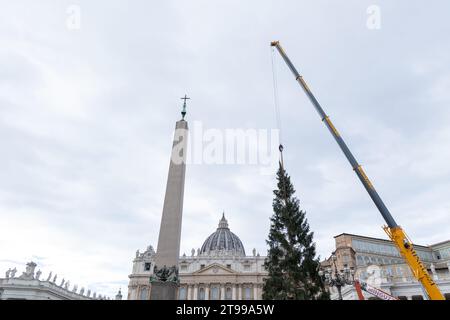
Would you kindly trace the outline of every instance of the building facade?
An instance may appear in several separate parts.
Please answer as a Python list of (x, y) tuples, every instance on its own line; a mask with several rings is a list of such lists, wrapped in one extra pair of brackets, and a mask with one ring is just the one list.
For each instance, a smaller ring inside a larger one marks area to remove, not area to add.
[[(17, 268), (7, 270), (4, 278), (0, 278), (0, 300), (110, 300), (110, 298), (105, 296), (99, 295), (95, 292), (91, 294), (91, 290), (83, 288), (78, 289), (77, 284), (70, 288), (70, 282), (64, 279), (58, 280), (57, 274), (53, 275), (51, 271), (46, 279), (41, 279), (42, 272), (39, 270), (35, 273), (36, 263), (30, 262), (26, 264), (26, 269), (21, 275), (16, 277)], [(120, 289), (115, 298), (117, 300), (122, 300)]]
[[(198, 250), (192, 249), (190, 257), (184, 254), (179, 258), (179, 273), (180, 285), (177, 296), (181, 300), (258, 300), (262, 298), (262, 290), (263, 280), (267, 273), (263, 266), (265, 257), (261, 256), (253, 248), (252, 255), (246, 255), (244, 247), (239, 237), (230, 231), (227, 220), (223, 214), (216, 231), (209, 236)], [(129, 277), (128, 300), (148, 300), (151, 288), (150, 281), (154, 266), (155, 251), (150, 245), (143, 254), (137, 251), (133, 264), (132, 272)]]
[[(421, 285), (414, 277), (409, 267), (404, 261), (394, 244), (388, 240), (343, 233), (335, 237), (336, 248), (332, 255), (336, 257), (336, 267), (340, 272), (346, 268), (354, 270), (355, 278), (374, 286), (400, 299), (416, 300), (425, 299), (426, 295)], [(415, 250), (435, 282), (439, 287), (446, 299), (450, 299), (450, 240), (428, 246), (414, 245)], [(347, 286), (342, 289), (343, 299), (358, 299), (354, 286)], [(322, 269), (334, 269), (331, 257), (321, 263)], [(336, 288), (330, 288), (332, 295), (332, 299), (337, 299), (338, 295)], [(364, 293), (366, 298), (374, 299), (371, 295)]]

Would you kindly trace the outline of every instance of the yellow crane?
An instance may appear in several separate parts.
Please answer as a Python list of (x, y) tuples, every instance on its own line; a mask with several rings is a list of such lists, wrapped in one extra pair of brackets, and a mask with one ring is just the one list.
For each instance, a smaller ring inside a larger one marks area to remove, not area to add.
[(378, 194), (373, 185), (349, 149), (334, 125), (326, 114), (313, 94), (303, 78), (298, 72), (288, 57), (278, 41), (273, 41), (271, 46), (276, 48), (300, 85), (312, 103), (325, 125), (328, 129), (350, 163), (353, 169), (386, 222), (387, 226), (382, 227), (394, 243), (409, 266), (413, 274), (422, 285), (431, 300), (445, 300), (437, 285), (432, 279), (413, 247), (411, 240), (407, 236), (403, 229), (396, 223), (393, 217)]

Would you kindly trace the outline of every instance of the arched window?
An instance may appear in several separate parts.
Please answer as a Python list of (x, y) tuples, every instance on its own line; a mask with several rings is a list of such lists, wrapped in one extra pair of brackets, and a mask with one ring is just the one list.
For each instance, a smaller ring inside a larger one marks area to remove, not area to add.
[(219, 300), (219, 287), (215, 286), (214, 285), (211, 289), (211, 299), (209, 300)]
[(198, 300), (205, 300), (205, 290), (204, 288), (200, 288), (199, 291), (198, 296)]
[(140, 292), (140, 300), (147, 300), (148, 292), (147, 288), (142, 288)]
[(232, 288), (228, 287), (226, 289), (225, 295), (225, 299), (228, 300), (232, 300)]
[(179, 290), (179, 299), (182, 300), (186, 300), (187, 296), (187, 292), (186, 287), (180, 287)]

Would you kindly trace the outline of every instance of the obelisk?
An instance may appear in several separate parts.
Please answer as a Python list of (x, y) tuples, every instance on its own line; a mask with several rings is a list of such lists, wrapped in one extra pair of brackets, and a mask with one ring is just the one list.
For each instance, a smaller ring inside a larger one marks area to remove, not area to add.
[(178, 272), (178, 262), (179, 258), (184, 191), (187, 147), (188, 127), (187, 121), (184, 119), (186, 114), (186, 102), (189, 98), (185, 95), (181, 120), (177, 121), (175, 131), (171, 156), (165, 196), (158, 241), (153, 274), (150, 279), (151, 285), (150, 300), (173, 300), (177, 299), (177, 293), (179, 285)]

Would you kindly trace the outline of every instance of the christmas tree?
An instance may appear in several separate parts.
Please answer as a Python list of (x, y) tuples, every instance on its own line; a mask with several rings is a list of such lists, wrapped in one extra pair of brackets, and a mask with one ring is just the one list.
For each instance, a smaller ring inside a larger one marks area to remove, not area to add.
[(268, 255), (264, 265), (269, 275), (264, 281), (263, 294), (263, 299), (282, 300), (292, 299), (297, 300), (308, 300), (329, 299), (329, 295), (319, 274), (319, 261), (316, 257), (315, 245), (313, 241), (313, 234), (310, 230), (304, 211), (300, 209), (299, 200), (294, 196), (295, 190), (281, 163), (277, 175), (277, 190), (274, 190), (273, 211), (269, 236), (266, 242), (269, 246)]

